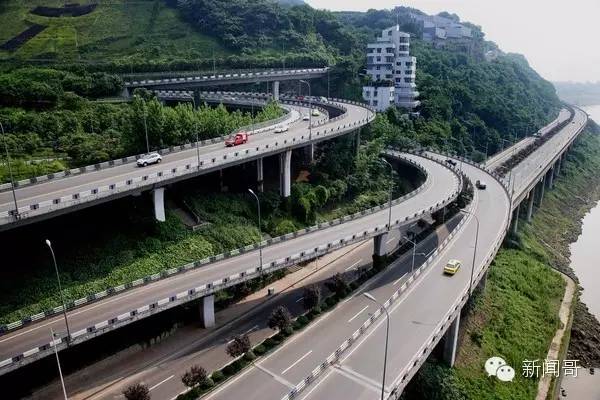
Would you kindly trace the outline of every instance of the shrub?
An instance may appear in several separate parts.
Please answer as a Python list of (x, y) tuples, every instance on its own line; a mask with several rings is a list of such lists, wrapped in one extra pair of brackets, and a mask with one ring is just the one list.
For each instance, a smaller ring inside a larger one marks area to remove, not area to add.
[(252, 350), (248, 350), (244, 355), (244, 360), (251, 362), (252, 361), (256, 359), (256, 355), (255, 354)]
[(263, 344), (267, 351), (268, 350), (269, 350), (279, 344), (280, 343), (276, 342), (274, 338), (269, 337), (263, 341)]
[(185, 372), (181, 379), (184, 385), (190, 388), (203, 383), (208, 377), (207, 373), (205, 369), (197, 365), (193, 365), (189, 370)]
[(280, 332), (291, 326), (291, 316), (288, 309), (284, 306), (280, 306), (274, 309), (269, 318), (268, 322), (268, 326), (272, 329), (278, 329)]
[(307, 325), (309, 321), (307, 317), (308, 316), (302, 315), (297, 318), (297, 320), (298, 322), (303, 325)]
[(214, 383), (218, 383), (224, 380), (225, 378), (225, 376), (221, 370), (216, 370), (218, 371), (214, 371), (211, 375), (211, 378)]
[(226, 350), (227, 354), (234, 358), (238, 357), (250, 351), (251, 347), (251, 343), (249, 338), (247, 334), (237, 335), (233, 340), (227, 347)]
[(304, 290), (303, 297), (303, 306), (307, 311), (312, 309), (316, 307), (320, 304), (321, 298), (321, 289), (319, 285), (315, 284), (308, 287)]
[(347, 283), (343, 277), (340, 273), (336, 273), (333, 277), (329, 279), (326, 283), (327, 288), (341, 298), (345, 297), (349, 291), (349, 287)]
[(126, 388), (123, 392), (123, 394), (127, 400), (151, 400), (150, 392), (147, 386), (143, 384), (139, 383), (135, 383)]
[(213, 379), (209, 377), (208, 377), (203, 381), (199, 384), (200, 389), (205, 390), (211, 388), (215, 385), (215, 383)]
[(336, 296), (330, 296), (326, 299), (326, 303), (328, 306), (330, 308), (337, 304), (338, 300)]
[(253, 351), (256, 355), (260, 356), (266, 353), (267, 349), (266, 348), (263, 344), (259, 344), (261, 345), (257, 345), (253, 350)]

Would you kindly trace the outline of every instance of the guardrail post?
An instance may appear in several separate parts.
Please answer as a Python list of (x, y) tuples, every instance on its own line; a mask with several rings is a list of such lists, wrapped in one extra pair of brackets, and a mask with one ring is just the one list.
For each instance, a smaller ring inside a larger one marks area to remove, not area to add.
[(215, 325), (214, 306), (214, 295), (211, 294), (202, 298), (200, 304), (200, 315), (202, 326), (205, 328), (210, 328)]
[(164, 187), (162, 187), (153, 189), (153, 197), (155, 216), (156, 220), (161, 222), (165, 222), (166, 218), (165, 214), (164, 201)]
[(287, 150), (280, 154), (280, 193), (282, 197), (286, 198), (291, 195), (291, 158), (292, 150)]
[(444, 337), (443, 360), (451, 367), (453, 367), (455, 363), (457, 347), (457, 343), (459, 331), (460, 317), (461, 313), (459, 312), (449, 327)]

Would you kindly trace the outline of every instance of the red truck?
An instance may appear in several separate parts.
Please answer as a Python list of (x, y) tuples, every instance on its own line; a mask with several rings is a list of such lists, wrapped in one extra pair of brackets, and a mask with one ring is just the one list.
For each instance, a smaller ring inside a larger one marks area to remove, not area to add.
[(238, 133), (232, 138), (227, 139), (225, 142), (226, 147), (230, 147), (239, 145), (247, 143), (248, 139), (248, 134), (245, 132), (242, 132)]

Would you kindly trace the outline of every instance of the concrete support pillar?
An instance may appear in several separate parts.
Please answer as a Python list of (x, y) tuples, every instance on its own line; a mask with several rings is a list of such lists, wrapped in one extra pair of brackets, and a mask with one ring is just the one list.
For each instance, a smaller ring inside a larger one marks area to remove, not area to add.
[(200, 107), (201, 103), (200, 92), (200, 90), (196, 89), (198, 90), (194, 90), (193, 93), (194, 103), (192, 104), (195, 104), (196, 108)]
[(520, 209), (520, 203), (519, 203), (513, 212), (512, 220), (511, 225), (512, 233), (515, 234), (517, 233), (518, 228), (518, 224)]
[(279, 86), (280, 82), (278, 81), (274, 81), (273, 84), (273, 88), (272, 86), (273, 92), (273, 97), (275, 101), (278, 101), (279, 99)]
[(547, 172), (547, 176), (546, 178), (548, 189), (553, 189), (554, 175), (554, 169), (552, 168)]
[(477, 289), (481, 291), (485, 289), (487, 282), (488, 275), (489, 271), (489, 268), (483, 275), (477, 286)]
[(280, 193), (282, 197), (286, 198), (290, 196), (291, 192), (291, 157), (292, 151), (288, 150), (280, 154)]
[(388, 235), (387, 231), (383, 233), (374, 237), (374, 255), (379, 256), (384, 256), (387, 254), (386, 247)]
[(121, 96), (125, 99), (129, 99), (131, 97), (131, 93), (127, 87), (124, 87), (121, 93)]
[(543, 202), (543, 198), (545, 189), (545, 174), (544, 176), (538, 185), (537, 184), (538, 190), (538, 195), (537, 206), (540, 208)]
[(166, 219), (164, 204), (164, 192), (165, 188), (163, 187), (153, 189), (153, 199), (154, 205), (155, 217), (157, 221), (164, 222)]
[(257, 162), (257, 189), (260, 193), (264, 191), (264, 179), (263, 162), (263, 158), (259, 158), (256, 162)]
[(527, 222), (531, 222), (532, 220), (533, 209), (535, 196), (535, 188), (536, 190), (535, 186), (529, 193), (528, 198), (527, 217)]
[(444, 342), (443, 355), (443, 359), (450, 367), (454, 367), (456, 357), (458, 336), (459, 332), (460, 316), (460, 311), (445, 333)]
[(315, 145), (315, 143), (311, 143), (307, 146), (306, 147), (306, 158), (310, 164), (314, 163)]
[(355, 134), (355, 153), (357, 154), (359, 153), (360, 145), (360, 130), (357, 130)]
[(210, 328), (215, 325), (214, 306), (214, 295), (208, 295), (210, 296), (203, 297), (200, 302), (200, 315), (202, 326), (205, 328)]
[(555, 172), (555, 177), (559, 177), (560, 175), (562, 164), (562, 154), (558, 159), (556, 163), (555, 164), (555, 168), (554, 166)]

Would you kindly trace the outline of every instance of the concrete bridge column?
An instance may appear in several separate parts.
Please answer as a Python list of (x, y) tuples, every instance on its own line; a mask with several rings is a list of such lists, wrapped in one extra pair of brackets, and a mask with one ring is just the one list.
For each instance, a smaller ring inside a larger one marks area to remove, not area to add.
[(275, 101), (278, 101), (279, 99), (279, 86), (280, 82), (278, 81), (274, 81), (273, 84), (273, 97)]
[(457, 348), (457, 342), (458, 338), (459, 330), (460, 319), (461, 313), (459, 312), (445, 334), (444, 341), (443, 356), (443, 360), (451, 367), (453, 367), (455, 363)]
[(129, 99), (131, 97), (131, 93), (127, 87), (124, 87), (121, 93), (121, 96), (125, 99)]
[(513, 234), (517, 234), (518, 227), (518, 223), (520, 210), (520, 203), (519, 203), (513, 212), (512, 220), (511, 225), (512, 232)]
[(201, 90), (197, 89), (193, 91), (193, 100), (194, 98), (193, 106), (194, 104), (196, 108), (200, 107), (201, 104), (200, 91)]
[(360, 147), (360, 130), (357, 130), (355, 134), (355, 154), (357, 154), (358, 155)]
[(153, 189), (153, 199), (154, 205), (155, 217), (157, 221), (164, 222), (166, 219), (164, 204), (164, 192), (165, 188), (163, 187)]
[(257, 189), (260, 193), (264, 191), (264, 183), (263, 158), (259, 158), (256, 162), (257, 162)]
[(544, 193), (545, 189), (545, 181), (546, 177), (544, 174), (544, 176), (540, 182), (536, 185), (538, 188), (538, 197), (537, 206), (540, 207), (542, 206)]
[(312, 143), (305, 147), (305, 156), (306, 158), (310, 164), (314, 163), (315, 143)]
[(374, 237), (374, 254), (375, 256), (379, 256), (381, 257), (386, 255), (387, 254), (386, 247), (388, 235), (388, 232), (383, 232), (383, 233)]
[(546, 181), (547, 183), (548, 189), (553, 189), (554, 174), (554, 170), (552, 167), (547, 173)]
[(535, 196), (535, 192), (536, 188), (534, 186), (534, 188), (530, 190), (528, 197), (527, 219), (528, 222), (531, 222), (532, 220), (533, 209)]
[(292, 150), (288, 150), (280, 154), (280, 193), (282, 197), (286, 198), (290, 196), (291, 192), (291, 158)]
[(202, 326), (205, 328), (210, 328), (215, 325), (214, 306), (214, 295), (208, 295), (210, 296), (203, 297), (200, 302), (199, 309), (200, 307), (200, 315)]
[(561, 155), (556, 162), (554, 167), (555, 173), (555, 178), (559, 177), (562, 165), (562, 155)]

